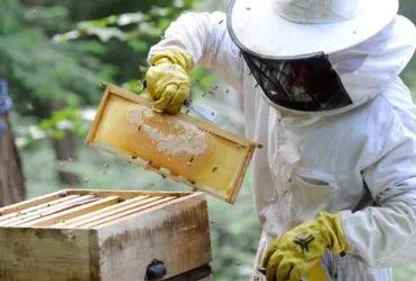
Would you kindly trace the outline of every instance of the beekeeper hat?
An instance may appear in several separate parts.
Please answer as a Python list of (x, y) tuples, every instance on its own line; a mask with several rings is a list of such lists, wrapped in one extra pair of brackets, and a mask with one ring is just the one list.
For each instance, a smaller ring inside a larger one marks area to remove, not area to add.
[(265, 58), (282, 58), (301, 57), (321, 52), (329, 54), (344, 50), (365, 41), (379, 32), (393, 20), (398, 11), (399, 5), (398, 0), (256, 0), (233, 0), (228, 11), (228, 26), (232, 37), (239, 47)]

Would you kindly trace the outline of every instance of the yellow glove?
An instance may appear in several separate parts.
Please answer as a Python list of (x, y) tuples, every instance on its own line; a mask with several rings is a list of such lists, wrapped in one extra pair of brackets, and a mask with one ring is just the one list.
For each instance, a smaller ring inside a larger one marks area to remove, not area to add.
[[(307, 276), (311, 269), (316, 267), (325, 253), (326, 249), (338, 254), (347, 251), (347, 244), (341, 222), (341, 213), (331, 214), (325, 212), (321, 212), (317, 219), (306, 222), (294, 228), (275, 240), (267, 250), (262, 263), (266, 270), (267, 281), (298, 281)], [(307, 280), (310, 281), (321, 281), (319, 280)]]
[(173, 114), (178, 113), (189, 95), (189, 91), (190, 85), (188, 73), (193, 69), (193, 60), (191, 56), (177, 50), (165, 50), (153, 56), (150, 60), (152, 65), (147, 72), (146, 77), (147, 90), (150, 96), (155, 102), (153, 105), (153, 109), (158, 112), (167, 112)]

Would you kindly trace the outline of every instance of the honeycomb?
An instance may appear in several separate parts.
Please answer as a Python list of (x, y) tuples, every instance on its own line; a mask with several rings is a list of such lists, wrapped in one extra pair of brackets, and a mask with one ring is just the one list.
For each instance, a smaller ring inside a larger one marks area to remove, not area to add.
[(109, 87), (101, 104), (99, 113), (87, 139), (89, 144), (117, 155), (132, 164), (136, 164), (155, 171), (220, 197), (231, 203), (235, 200), (247, 167), (256, 144), (238, 137), (223, 132), (211, 124), (206, 124), (202, 121), (185, 114), (171, 115), (156, 113), (152, 111), (149, 101), (134, 94), (115, 87)]

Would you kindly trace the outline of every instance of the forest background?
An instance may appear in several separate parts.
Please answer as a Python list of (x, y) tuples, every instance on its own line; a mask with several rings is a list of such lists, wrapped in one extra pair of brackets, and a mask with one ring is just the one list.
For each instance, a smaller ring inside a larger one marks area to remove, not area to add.
[[(0, 204), (5, 205), (10, 203), (70, 187), (98, 189), (188, 190), (188, 188), (150, 172), (130, 166), (112, 157), (86, 147), (83, 141), (102, 95), (99, 83), (104, 80), (141, 92), (140, 83), (146, 70), (146, 56), (150, 46), (157, 42), (170, 22), (187, 10), (205, 11), (224, 10), (226, 5), (223, 0), (200, 1), (196, 0), (90, 0), (0, 0), (0, 88), (7, 81), (9, 94), (13, 103), (11, 108), (7, 98), (0, 96)], [(248, 174), (236, 205), (230, 205), (208, 196), (214, 257), (213, 268), (215, 281), (246, 281), (250, 275), (259, 236), (260, 227), (254, 213), (251, 185), (251, 173)], [(192, 73), (192, 98), (228, 114), (227, 118), (220, 118), (216, 121), (223, 127), (243, 135), (244, 131), (241, 116), (241, 106), (234, 91), (226, 91), (229, 87), (201, 68)], [(394, 269), (395, 281), (416, 280), (416, 264)], [(402, 76), (416, 94), (416, 59), (413, 59)], [(416, 2), (411, 0), (401, 0), (401, 13), (416, 22)], [(10, 154), (15, 159), (13, 163), (7, 163), (2, 155)], [(215, 95), (203, 95), (215, 89)]]

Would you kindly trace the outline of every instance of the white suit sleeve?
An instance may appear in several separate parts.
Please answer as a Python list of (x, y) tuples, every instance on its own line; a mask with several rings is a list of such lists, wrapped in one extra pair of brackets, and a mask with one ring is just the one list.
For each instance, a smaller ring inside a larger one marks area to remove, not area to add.
[[(408, 116), (402, 119), (397, 116), (392, 122), (379, 158), (375, 163), (363, 171), (364, 180), (375, 201), (377, 206), (363, 209), (354, 213), (347, 211), (343, 213), (343, 224), (350, 250), (355, 255), (362, 259), (371, 266), (378, 267), (389, 267), (410, 262), (416, 259), (416, 134), (416, 126), (413, 119)], [(386, 136), (385, 131), (379, 134), (381, 138)]]
[(178, 49), (192, 55), (196, 65), (201, 65), (210, 69), (220, 78), (231, 85), (238, 90), (242, 90), (243, 68), (243, 62), (238, 48), (233, 42), (227, 30), (226, 15), (220, 12), (212, 13), (186, 13), (180, 16), (178, 20), (172, 23), (166, 31), (163, 39), (156, 45), (152, 47), (149, 53), (149, 58), (160, 51), (168, 49)]

